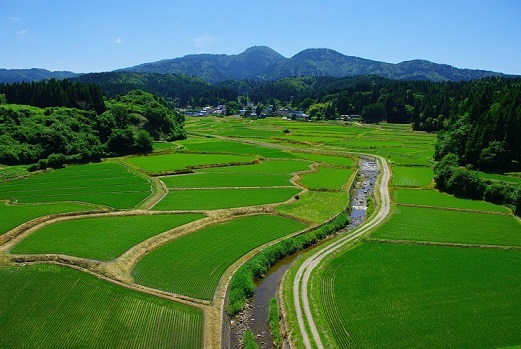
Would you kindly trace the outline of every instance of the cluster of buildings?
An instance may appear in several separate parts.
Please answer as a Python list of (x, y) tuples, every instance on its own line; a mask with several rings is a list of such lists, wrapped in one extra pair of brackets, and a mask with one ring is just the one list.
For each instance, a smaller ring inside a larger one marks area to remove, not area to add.
[(180, 109), (181, 112), (186, 115), (190, 116), (201, 117), (199, 116), (218, 115), (222, 116), (226, 115), (226, 106), (222, 105), (218, 105), (217, 107), (207, 106), (199, 110), (194, 109), (190, 106), (188, 106), (184, 109)]

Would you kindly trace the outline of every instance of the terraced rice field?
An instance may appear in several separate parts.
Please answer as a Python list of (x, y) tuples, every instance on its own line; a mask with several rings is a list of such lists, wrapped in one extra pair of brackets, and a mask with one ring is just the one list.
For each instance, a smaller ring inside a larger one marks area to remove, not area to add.
[(288, 204), (284, 204), (277, 207), (275, 211), (292, 216), (298, 219), (309, 221), (313, 223), (321, 223), (332, 218), (347, 207), (348, 203), (348, 196), (346, 192), (307, 191), (305, 194), (299, 195), (299, 200)]
[(0, 235), (20, 225), (33, 219), (53, 214), (71, 212), (86, 211), (96, 209), (95, 207), (78, 203), (59, 203), (31, 205), (14, 205), (0, 204), (0, 215), (2, 218), (0, 221)]
[(224, 154), (170, 153), (172, 154), (165, 154), (136, 157), (130, 157), (126, 159), (127, 162), (150, 174), (157, 174), (174, 172), (184, 170), (209, 166), (224, 166), (252, 162), (256, 160), (255, 156)]
[(108, 206), (120, 209), (132, 208), (151, 194), (151, 186), (149, 181), (136, 175), (124, 166), (116, 163), (101, 163), (67, 167), (61, 169), (34, 175), (23, 179), (0, 183), (0, 199), (5, 199), (20, 203), (36, 203), (70, 201), (83, 202)]
[(0, 348), (106, 348), (202, 348), (203, 318), (202, 310), (145, 294), (129, 290), (107, 282), (96, 277), (73, 269), (45, 264), (0, 268), (0, 326), (2, 333), (0, 340)]
[(434, 175), (432, 167), (408, 167), (394, 166), (392, 170), (393, 172), (393, 180), (392, 184), (395, 186), (414, 187), (425, 187), (433, 185), (433, 179), (432, 181)]
[(302, 171), (311, 171), (310, 166), (312, 162), (301, 160), (270, 160), (268, 161), (264, 161), (258, 164), (250, 165), (234, 166), (214, 168), (207, 168), (203, 170), (199, 170), (196, 172), (213, 173), (240, 173), (271, 174), (291, 174)]
[(264, 158), (296, 158), (296, 156), (290, 153), (275, 148), (263, 147), (240, 142), (227, 141), (218, 139), (199, 138), (194, 138), (178, 142), (189, 150), (199, 152), (206, 152), (229, 153), (245, 155), (247, 154), (260, 156)]
[(507, 246), (521, 246), (521, 224), (513, 216), (496, 214), (490, 214), (478, 212), (468, 212), (418, 207), (399, 206), (391, 220), (377, 231), (372, 237), (384, 239), (418, 241), (425, 241), (449, 243), (479, 244)]
[(298, 231), (307, 226), (302, 223), (282, 217), (270, 215), (258, 215), (238, 218), (228, 222), (212, 226), (191, 234), (179, 238), (146, 255), (136, 266), (132, 273), (132, 275), (137, 283), (167, 291), (200, 299), (211, 300), (221, 276), (228, 267), (246, 253), (263, 244)]
[(520, 251), (429, 246), (365, 243), (341, 255), (326, 266), (320, 281), (322, 308), (325, 312), (328, 328), (321, 331), (332, 333), (333, 343), (327, 344), (328, 348), (487, 348), (509, 347), (521, 343), (521, 280), (519, 276)]
[(451, 195), (434, 190), (401, 189), (394, 190), (394, 192), (397, 203), (414, 205), (431, 206), (462, 209), (469, 210), (476, 210), (506, 213), (511, 213), (506, 207), (497, 205), (484, 201), (463, 199), (457, 198)]
[(303, 175), (300, 181), (300, 184), (309, 189), (324, 190), (341, 190), (345, 184), (353, 174), (354, 170), (350, 169), (340, 168), (336, 168), (324, 166), (317, 166), (317, 172)]
[(128, 216), (85, 218), (62, 221), (42, 227), (14, 247), (10, 252), (20, 254), (61, 254), (103, 261), (115, 259), (133, 246), (151, 237), (187, 223), (203, 218), (203, 214), (161, 214), (159, 215), (148, 215)]
[(153, 209), (158, 211), (183, 210), (210, 210), (260, 205), (285, 202), (301, 191), (299, 188), (293, 187), (287, 188), (258, 188), (236, 189), (214, 189), (174, 190), (169, 192)]
[(178, 175), (165, 177), (161, 177), (161, 179), (168, 188), (217, 188), (250, 187), (288, 186), (292, 186), (290, 180), (292, 176), (283, 174), (248, 174), (226, 173), (196, 173), (198, 174)]
[(344, 156), (337, 156), (320, 154), (306, 153), (294, 153), (294, 155), (300, 158), (317, 162), (331, 165), (336, 166), (353, 167), (355, 164), (355, 162), (352, 158)]

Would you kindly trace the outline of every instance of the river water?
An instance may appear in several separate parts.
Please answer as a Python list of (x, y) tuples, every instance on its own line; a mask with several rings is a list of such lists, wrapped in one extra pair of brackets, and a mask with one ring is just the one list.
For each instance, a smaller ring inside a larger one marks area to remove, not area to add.
[[(269, 269), (265, 277), (256, 282), (257, 287), (252, 298), (248, 303), (244, 311), (239, 314), (231, 323), (230, 344), (230, 348), (237, 349), (242, 348), (240, 341), (245, 331), (251, 330), (256, 338), (260, 348), (265, 349), (274, 347), (272, 338), (268, 323), (269, 303), (270, 299), (276, 295), (280, 281), (284, 274), (298, 257), (311, 249), (313, 249), (329, 240), (327, 239), (318, 244), (314, 245), (287, 257), (279, 261)], [(353, 229), (364, 221), (367, 215), (368, 198), (372, 195), (373, 190), (378, 173), (378, 166), (376, 160), (373, 158), (362, 157), (360, 163), (360, 177), (358, 182), (355, 187), (350, 204), (350, 224), (338, 234), (341, 234)]]

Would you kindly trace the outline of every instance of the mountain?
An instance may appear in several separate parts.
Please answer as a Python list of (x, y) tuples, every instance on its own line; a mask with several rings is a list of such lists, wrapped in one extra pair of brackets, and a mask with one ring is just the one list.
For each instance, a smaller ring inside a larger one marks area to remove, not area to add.
[[(213, 54), (193, 54), (182, 57), (141, 64), (136, 66), (116, 70), (115, 72), (146, 73), (161, 74), (174, 74), (194, 76), (202, 79), (210, 83), (215, 83), (230, 80), (239, 80), (248, 79), (269, 81), (287, 77), (314, 76), (348, 77), (366, 75), (373, 75), (392, 79), (405, 80), (452, 81), (473, 80), (491, 76), (507, 76), (500, 73), (481, 70), (461, 69), (445, 64), (439, 64), (423, 60), (413, 60), (394, 64), (345, 55), (330, 49), (317, 48), (304, 50), (289, 58), (283, 56), (269, 47), (263, 46), (254, 46), (237, 55)], [(42, 69), (16, 69), (10, 70), (0, 69), (0, 82), (9, 83), (23, 81), (33, 81), (54, 78), (60, 79), (75, 77), (81, 75), (71, 72), (53, 72)]]
[(51, 71), (43, 69), (38, 69), (35, 68), (31, 69), (0, 69), (0, 82), (6, 83), (23, 82), (28, 82), (44, 80), (54, 78), (59, 79), (70, 78), (78, 76), (79, 74), (67, 71)]
[(472, 80), (490, 76), (505, 76), (504, 74), (482, 70), (460, 69), (444, 64), (439, 64), (423, 60), (415, 60), (403, 62), (396, 64), (382, 62), (345, 55), (330, 49), (306, 49), (290, 58), (286, 58), (270, 48), (263, 46), (255, 46), (238, 55), (195, 54), (178, 58), (143, 64), (133, 67), (125, 68), (118, 71), (149, 73), (168, 73), (194, 75), (212, 83), (228, 80), (250, 79), (263, 80), (273, 80), (286, 77), (299, 76), (322, 76), (343, 77), (365, 75), (375, 75), (391, 79), (408, 80), (453, 81)]
[(176, 74), (181, 74), (197, 76), (209, 82), (216, 82), (228, 80), (237, 80), (255, 77), (259, 78), (268, 67), (275, 66), (287, 59), (270, 48), (263, 46), (255, 46), (238, 55), (210, 54), (197, 54), (184, 56), (184, 57), (143, 64), (133, 67), (117, 70), (120, 71), (145, 73)]

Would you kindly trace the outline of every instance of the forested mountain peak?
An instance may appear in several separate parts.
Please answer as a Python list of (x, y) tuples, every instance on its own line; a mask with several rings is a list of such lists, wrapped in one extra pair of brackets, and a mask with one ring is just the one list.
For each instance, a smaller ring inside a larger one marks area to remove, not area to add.
[[(237, 55), (217, 54), (193, 54), (182, 57), (141, 64), (131, 67), (115, 70), (119, 72), (171, 74), (182, 74), (198, 77), (210, 83), (214, 83), (230, 80), (248, 79), (269, 81), (287, 77), (304, 76), (315, 76), (348, 77), (364, 75), (375, 75), (392, 79), (405, 80), (453, 81), (472, 80), (493, 76), (506, 76), (503, 74), (489, 71), (470, 69), (461, 69), (445, 64), (439, 64), (424, 60), (412, 60), (395, 64), (371, 60), (354, 56), (348, 56), (334, 50), (325, 48), (314, 48), (306, 49), (289, 58), (283, 56), (274, 50), (266, 46), (254, 46)], [(80, 75), (70, 72), (50, 72), (42, 69), (18, 70), (10, 70), (0, 69), (0, 82), (33, 81), (54, 78), (60, 79)]]
[(395, 64), (375, 61), (354, 56), (348, 56), (331, 49), (323, 48), (314, 48), (303, 50), (290, 58), (286, 58), (267, 46), (254, 46), (237, 55), (196, 54), (173, 59), (144, 64), (120, 70), (131, 72), (166, 73), (184, 74), (197, 76), (213, 83), (228, 80), (242, 79), (273, 80), (286, 77), (297, 76), (324, 76), (343, 77), (363, 75), (376, 75), (392, 79), (407, 80), (455, 81), (478, 79), (489, 76), (502, 76), (503, 74), (482, 70), (460, 69), (444, 64), (439, 64), (423, 60), (414, 60)]

